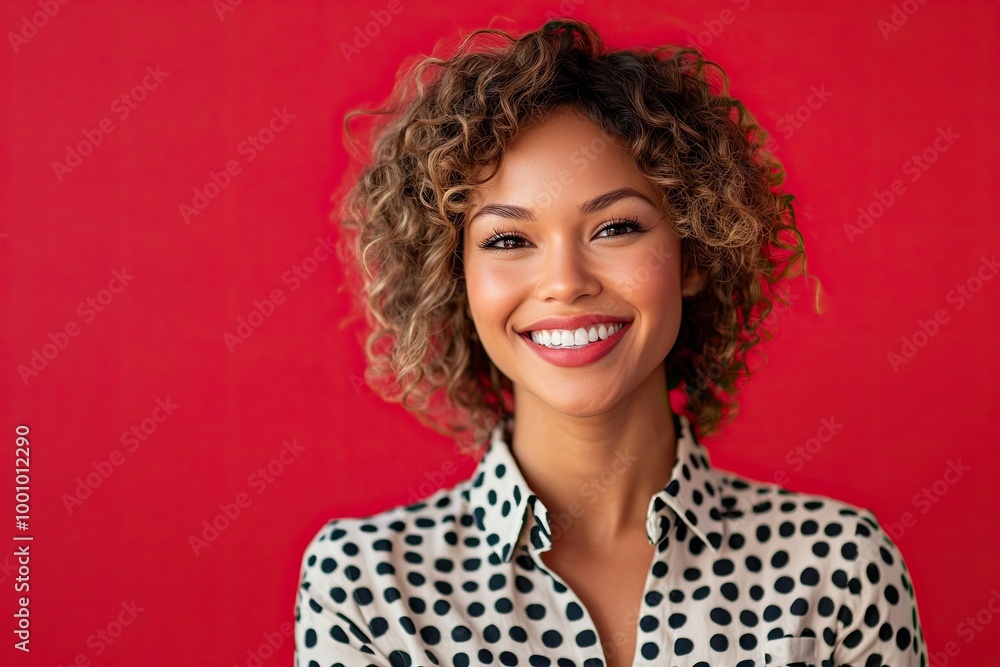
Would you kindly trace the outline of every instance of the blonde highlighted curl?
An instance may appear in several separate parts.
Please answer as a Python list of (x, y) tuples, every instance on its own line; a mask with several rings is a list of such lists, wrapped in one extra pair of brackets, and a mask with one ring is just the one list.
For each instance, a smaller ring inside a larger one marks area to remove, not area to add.
[(683, 409), (701, 434), (710, 434), (736, 414), (736, 392), (750, 376), (749, 351), (771, 335), (765, 324), (776, 303), (790, 304), (781, 282), (806, 273), (803, 240), (794, 220), (793, 197), (780, 191), (785, 172), (764, 146), (768, 136), (741, 102), (730, 96), (725, 72), (693, 47), (669, 45), (653, 49), (609, 50), (591, 24), (561, 18), (516, 38), (494, 28), (479, 29), (465, 38), (451, 58), (425, 57), (402, 69), (394, 91), (383, 108), (351, 111), (344, 120), (348, 137), (357, 144), (349, 123), (357, 115), (373, 116), (372, 145), (359, 174), (348, 176), (337, 216), (342, 230), (337, 246), (353, 293), (368, 325), (365, 380), (384, 400), (400, 403), (422, 422), (455, 439), (463, 453), (474, 453), (503, 414), (513, 411), (512, 384), (493, 364), (476, 336), (468, 305), (462, 266), (462, 233), (472, 191), (493, 175), (517, 132), (561, 106), (576, 108), (622, 146), (660, 193), (682, 247), (682, 272), (696, 268), (708, 274), (704, 290), (684, 300), (679, 337), (665, 360), (669, 389), (683, 392)]

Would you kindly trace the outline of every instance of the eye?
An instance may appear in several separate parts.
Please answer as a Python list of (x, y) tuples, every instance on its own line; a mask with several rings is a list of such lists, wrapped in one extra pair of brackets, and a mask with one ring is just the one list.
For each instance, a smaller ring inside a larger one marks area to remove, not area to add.
[[(519, 246), (512, 245), (521, 242), (525, 242), (524, 237), (517, 233), (494, 228), (494, 234), (478, 245), (479, 248), (490, 251), (502, 252), (519, 249)], [(646, 228), (638, 222), (637, 218), (628, 218), (624, 219), (612, 219), (603, 224), (598, 233), (598, 238), (609, 238), (645, 232)], [(605, 236), (599, 236), (608, 230), (616, 230), (616, 232)]]
[[(625, 219), (614, 219), (601, 226), (600, 233), (612, 229), (627, 229), (632, 231), (629, 233), (640, 233), (645, 231), (645, 227), (640, 224), (636, 218), (629, 218)], [(620, 236), (627, 235), (620, 232), (610, 236)]]
[(523, 237), (513, 232), (502, 231), (498, 229), (494, 228), (494, 234), (483, 242), (479, 244), (479, 248), (490, 251), (498, 251), (502, 252), (507, 250), (516, 249), (511, 247), (497, 247), (496, 243), (502, 243), (524, 241)]

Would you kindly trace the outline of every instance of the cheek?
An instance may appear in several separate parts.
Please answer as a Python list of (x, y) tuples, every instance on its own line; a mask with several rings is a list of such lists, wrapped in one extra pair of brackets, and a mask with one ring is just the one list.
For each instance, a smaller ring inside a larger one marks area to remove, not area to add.
[(680, 259), (677, 253), (668, 251), (662, 246), (646, 245), (618, 261), (610, 273), (611, 286), (623, 296), (638, 305), (663, 304), (679, 301), (681, 294)]
[(514, 308), (521, 292), (524, 275), (498, 262), (481, 262), (473, 261), (466, 265), (465, 278), (470, 310), (476, 324), (485, 328), (495, 326), (495, 320), (505, 321), (507, 316)]

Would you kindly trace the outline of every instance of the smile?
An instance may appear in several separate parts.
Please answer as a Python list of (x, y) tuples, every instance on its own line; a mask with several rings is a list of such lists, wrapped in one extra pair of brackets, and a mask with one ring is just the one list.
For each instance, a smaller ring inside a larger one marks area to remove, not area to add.
[(624, 323), (609, 323), (572, 330), (540, 330), (520, 334), (530, 347), (543, 358), (557, 366), (566, 367), (574, 367), (593, 363), (607, 354), (616, 346), (630, 326), (631, 322)]
[(530, 332), (532, 341), (540, 345), (551, 348), (581, 348), (608, 338), (622, 328), (623, 323), (602, 323), (598, 326), (582, 327), (575, 330), (539, 330)]

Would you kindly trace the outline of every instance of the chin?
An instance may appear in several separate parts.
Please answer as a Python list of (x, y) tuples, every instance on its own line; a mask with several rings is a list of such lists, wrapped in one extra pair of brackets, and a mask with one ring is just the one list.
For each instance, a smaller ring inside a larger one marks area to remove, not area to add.
[(540, 395), (538, 399), (548, 406), (551, 410), (570, 417), (582, 419), (593, 417), (609, 412), (616, 404), (607, 393), (602, 393), (599, 400), (579, 400), (571, 401), (559, 400), (553, 397), (548, 399)]

